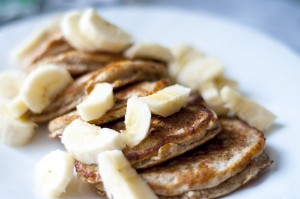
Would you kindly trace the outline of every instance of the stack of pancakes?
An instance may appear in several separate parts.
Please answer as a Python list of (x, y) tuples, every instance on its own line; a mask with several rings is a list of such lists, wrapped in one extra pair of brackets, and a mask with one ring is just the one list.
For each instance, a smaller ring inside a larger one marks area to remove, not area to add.
[[(126, 147), (122, 151), (132, 165), (160, 198), (180, 199), (215, 198), (228, 194), (255, 178), (263, 169), (269, 166), (272, 162), (264, 151), (265, 143), (265, 137), (261, 132), (237, 118), (219, 117), (204, 105), (202, 98), (196, 94), (191, 94), (187, 105), (178, 112), (168, 117), (153, 115), (151, 119), (150, 134), (139, 144), (132, 148)], [(166, 64), (155, 60), (127, 60), (120, 54), (100, 53), (102, 52), (90, 53), (78, 52), (67, 44), (60, 35), (48, 39), (30, 64), (24, 65), (24, 69), (29, 71), (42, 65), (38, 63), (53, 63), (67, 69), (75, 79), (74, 83), (58, 96), (48, 108), (39, 114), (27, 113), (29, 119), (38, 123), (50, 121), (49, 128), (52, 138), (59, 137), (63, 132), (64, 128), (74, 120), (80, 117), (76, 110), (76, 105), (83, 101), (96, 83), (101, 82), (107, 82), (112, 84), (114, 88), (115, 104), (105, 115), (89, 123), (118, 130), (124, 130), (124, 116), (126, 112), (126, 105), (127, 99), (134, 95), (141, 96), (147, 96), (173, 84), (168, 75)], [(102, 165), (86, 165), (76, 160), (76, 170), (79, 178), (88, 183), (101, 195), (105, 197), (105, 191), (97, 167)]]

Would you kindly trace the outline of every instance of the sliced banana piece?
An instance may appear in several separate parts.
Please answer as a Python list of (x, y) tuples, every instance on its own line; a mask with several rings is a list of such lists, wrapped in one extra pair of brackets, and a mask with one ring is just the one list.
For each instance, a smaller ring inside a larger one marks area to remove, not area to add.
[(197, 89), (201, 84), (205, 82), (213, 79), (223, 74), (224, 68), (223, 64), (219, 61), (217, 59), (211, 58), (200, 58), (196, 59), (192, 62), (186, 65), (181, 71), (178, 76), (178, 82), (193, 89)]
[(90, 121), (99, 118), (105, 114), (107, 110), (111, 109), (113, 107), (114, 103), (113, 91), (113, 87), (111, 84), (107, 83), (99, 83), (95, 85), (93, 89), (89, 95), (83, 102), (78, 105), (77, 106), (77, 110), (82, 119), (86, 121)]
[(227, 105), (233, 113), (234, 113), (239, 117), (244, 120), (250, 125), (262, 131), (264, 131), (268, 129), (277, 117), (272, 113), (260, 105), (250, 100), (249, 100), (242, 96), (236, 91), (232, 88), (228, 86), (225, 86), (225, 87), (221, 89), (220, 94), (222, 98)]
[(224, 107), (225, 105), (225, 104), (221, 97), (218, 89), (213, 81), (209, 81), (200, 85), (199, 90), (200, 94), (203, 98), (207, 106), (213, 110), (219, 115), (223, 115), (227, 113), (228, 111), (228, 109)]
[(7, 104), (7, 107), (10, 112), (14, 118), (18, 118), (25, 114), (27, 112), (28, 108), (23, 98), (21, 97), (23, 96), (19, 96), (15, 97), (12, 101)]
[(1, 103), (0, 106), (0, 143), (10, 146), (21, 146), (27, 144), (31, 139), (35, 132), (37, 126), (34, 122), (29, 121), (25, 118), (19, 118), (17, 119), (12, 117), (9, 111), (6, 106), (6, 103)]
[(64, 193), (67, 186), (70, 182), (72, 178), (74, 169), (74, 161), (72, 157), (67, 153), (63, 151), (57, 150), (51, 152), (41, 159), (36, 166), (35, 171), (35, 185), (38, 193), (43, 197), (52, 197), (50, 198), (59, 197), (63, 193)]
[(203, 58), (205, 57), (205, 54), (202, 52), (197, 50), (190, 45), (184, 44), (178, 44), (180, 45), (176, 45), (171, 48), (171, 51), (173, 55), (176, 59), (176, 60), (179, 64), (183, 66), (190, 62), (194, 60), (194, 59)]
[(81, 31), (86, 37), (91, 42), (95, 45), (98, 50), (116, 53), (120, 52), (130, 45), (132, 39), (130, 35), (114, 25), (110, 23), (97, 14), (97, 12), (93, 9), (87, 9), (82, 15), (79, 22), (79, 26)]
[(127, 105), (125, 119), (125, 124), (126, 130), (121, 132), (122, 138), (126, 144), (130, 147), (132, 147), (139, 144), (140, 142), (146, 138), (149, 133), (150, 124), (151, 120), (151, 112), (148, 106), (144, 101), (140, 100), (137, 96), (132, 96), (134, 97), (129, 98), (127, 102)]
[(10, 100), (17, 96), (19, 93), (24, 80), (25, 80), (26, 74), (20, 71), (14, 70), (9, 70), (11, 71), (7, 71), (0, 73), (0, 98), (2, 98), (4, 100)]
[(62, 143), (64, 144), (67, 150), (75, 159), (80, 161), (86, 164), (97, 164), (97, 155), (101, 152), (108, 150), (123, 149), (125, 146), (124, 142), (122, 141), (121, 134), (111, 129), (105, 128), (101, 128), (97, 126), (93, 125), (77, 119), (70, 124), (66, 127), (61, 138)]
[(223, 88), (225, 86), (230, 86), (231, 88), (238, 89), (239, 84), (238, 82), (234, 80), (224, 76), (225, 75), (223, 75), (216, 77), (214, 80), (214, 82), (216, 86), (219, 90)]
[(98, 155), (99, 173), (103, 182), (106, 193), (109, 199), (140, 199), (142, 198), (145, 199), (158, 199), (158, 198), (144, 180), (137, 174), (136, 170), (133, 169), (130, 164), (121, 151), (117, 150), (107, 151), (103, 152)]
[(175, 80), (181, 70), (183, 68), (189, 63), (195, 60), (195, 59), (204, 58), (205, 56), (205, 54), (193, 48), (192, 46), (184, 44), (179, 44), (181, 45), (177, 45), (171, 48), (171, 51), (174, 57), (174, 62), (169, 65), (168, 68), (169, 73)]
[(79, 50), (92, 52), (97, 50), (97, 49), (93, 42), (92, 42), (88, 39), (86, 37), (82, 32), (79, 27), (79, 22), (82, 15), (80, 12), (78, 12), (74, 11), (67, 14), (63, 17), (61, 24), (61, 30), (63, 34), (65, 39), (69, 42), (71, 46)]
[(151, 95), (144, 97), (140, 98), (147, 103), (152, 113), (166, 117), (175, 113), (179, 111), (182, 107), (186, 105), (189, 96), (191, 91), (191, 89), (177, 84), (176, 85), (170, 86), (163, 89)]
[(125, 56), (131, 59), (136, 58), (141, 58), (152, 59), (162, 61), (168, 63), (169, 63), (173, 60), (173, 56), (170, 50), (167, 48), (157, 43), (145, 42), (140, 42), (135, 44), (126, 50), (124, 54), (125, 54)]
[(71, 76), (66, 69), (60, 67), (52, 64), (46, 64), (45, 66), (39, 67), (30, 73), (26, 78), (22, 86), (20, 94), (23, 98), (26, 105), (32, 112), (36, 113), (40, 113), (49, 105), (51, 101), (73, 81)]

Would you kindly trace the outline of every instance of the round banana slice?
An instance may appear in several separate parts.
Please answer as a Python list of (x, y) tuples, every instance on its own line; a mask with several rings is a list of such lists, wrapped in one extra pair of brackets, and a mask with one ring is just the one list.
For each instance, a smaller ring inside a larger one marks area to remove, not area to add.
[(16, 97), (11, 101), (7, 104), (7, 107), (10, 112), (12, 116), (12, 117), (17, 118), (21, 117), (23, 115), (27, 112), (28, 108), (24, 101), (25, 100), (21, 97), (23, 96), (18, 96)]
[(132, 46), (125, 51), (125, 56), (131, 59), (136, 58), (145, 58), (159, 60), (168, 63), (172, 61), (173, 60), (173, 56), (170, 50), (167, 48), (156, 43), (144, 42), (139, 42), (141, 43), (137, 43)]
[(63, 34), (65, 39), (70, 43), (70, 45), (79, 50), (86, 51), (97, 51), (96, 47), (93, 42), (91, 42), (82, 34), (80, 29), (79, 28), (79, 23), (81, 15), (81, 13), (79, 12), (73, 12), (66, 14), (63, 18), (61, 24), (61, 30)]
[(228, 111), (228, 109), (224, 107), (225, 104), (221, 97), (218, 89), (213, 81), (209, 81), (200, 85), (199, 90), (200, 95), (202, 96), (204, 100), (206, 105), (213, 110), (219, 115), (223, 115), (227, 113)]
[(110, 52), (117, 53), (129, 46), (132, 41), (132, 39), (130, 35), (107, 21), (97, 14), (97, 12), (93, 9), (87, 9), (82, 15), (80, 20), (79, 25), (81, 31), (86, 37), (88, 39), (95, 45), (98, 50)]
[(203, 58), (205, 57), (205, 54), (202, 52), (198, 51), (191, 46), (186, 44), (178, 44), (180, 45), (176, 45), (171, 48), (171, 51), (174, 57), (174, 62), (168, 66), (168, 69), (170, 76), (176, 79), (181, 70), (189, 63), (190, 63), (196, 59)]
[(130, 147), (132, 147), (138, 144), (143, 140), (146, 138), (149, 133), (150, 124), (151, 120), (151, 112), (148, 106), (144, 101), (140, 100), (137, 96), (132, 96), (134, 97), (129, 98), (127, 102), (127, 106), (126, 110), (125, 121), (126, 130), (121, 133), (123, 139), (126, 144)]
[(232, 112), (242, 119), (244, 120), (250, 125), (262, 131), (264, 131), (268, 129), (274, 121), (276, 118), (276, 116), (268, 110), (262, 106), (240, 95), (239, 93), (229, 86), (226, 86), (221, 89), (220, 94), (222, 99), (223, 99), (227, 106), (230, 110)]
[(10, 100), (17, 96), (18, 95), (23, 82), (26, 76), (26, 74), (20, 71), (14, 70), (9, 70), (11, 71), (7, 71), (0, 73), (0, 98), (2, 98), (4, 100)]
[(0, 115), (0, 143), (10, 146), (20, 146), (24, 145), (30, 141), (35, 132), (37, 125), (34, 123), (25, 119), (16, 119), (11, 117), (10, 118), (8, 114), (4, 115)]
[(121, 135), (117, 132), (111, 129), (105, 128), (102, 129), (99, 127), (77, 119), (67, 126), (64, 131), (61, 140), (65, 146), (67, 150), (75, 159), (80, 161), (86, 164), (97, 164), (97, 155), (101, 152), (108, 150), (120, 149), (124, 148), (125, 145), (122, 140)]
[(73, 174), (74, 166), (74, 161), (72, 157), (68, 153), (58, 150), (51, 152), (41, 159), (36, 166), (35, 175), (35, 179), (36, 187), (38, 194), (40, 194), (44, 197), (59, 197), (65, 190), (67, 186), (70, 182), (72, 178)]
[(163, 89), (151, 95), (143, 97), (140, 98), (147, 103), (152, 113), (165, 117), (169, 116), (177, 112), (184, 106), (185, 106), (188, 100), (189, 94), (190, 96), (191, 89), (180, 85), (175, 84), (177, 85), (170, 86)]
[(111, 84), (107, 83), (99, 83), (95, 85), (93, 89), (89, 95), (83, 102), (78, 105), (77, 106), (77, 110), (82, 119), (86, 121), (90, 121), (99, 118), (105, 114), (107, 110), (111, 109), (113, 107), (114, 103), (113, 91), (113, 87)]
[(50, 103), (56, 96), (58, 94), (64, 89), (72, 82), (72, 78), (68, 71), (65, 69), (52, 64), (47, 64), (47, 65), (39, 67), (30, 73), (26, 78), (21, 89), (20, 95), (22, 95), (25, 103), (30, 110), (35, 113), (41, 113)]
[(104, 185), (107, 195), (111, 197), (108, 198), (121, 199), (158, 199), (158, 198), (153, 191), (145, 181), (138, 174), (135, 169), (132, 168), (129, 162), (123, 154), (122, 151), (116, 150), (108, 151), (103, 152), (98, 155), (99, 165), (98, 170)]
[(214, 79), (219, 76), (223, 75), (224, 68), (223, 64), (218, 60), (213, 58), (206, 57), (204, 58), (197, 58), (193, 61), (187, 64), (181, 71), (178, 75), (178, 82), (193, 89), (197, 89), (199, 86), (207, 81)]

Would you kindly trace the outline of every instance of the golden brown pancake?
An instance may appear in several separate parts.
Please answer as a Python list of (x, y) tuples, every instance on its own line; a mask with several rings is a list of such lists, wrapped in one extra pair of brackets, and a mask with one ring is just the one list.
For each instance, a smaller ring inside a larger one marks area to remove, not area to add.
[[(127, 147), (123, 149), (123, 153), (131, 163), (134, 168), (145, 168), (153, 166), (179, 155), (194, 148), (215, 137), (220, 131), (220, 126), (217, 120), (216, 114), (202, 105), (202, 99), (192, 96), (190, 102), (178, 112), (168, 117), (163, 117), (155, 115), (152, 115), (150, 127), (150, 134), (139, 144), (131, 148)], [(103, 126), (110, 128), (120, 131), (120, 130), (124, 129), (124, 123), (121, 121), (116, 123)], [(83, 176), (90, 175), (85, 169), (79, 169), (79, 167), (83, 168), (90, 167), (77, 161), (78, 174)], [(98, 182), (95, 178), (93, 182)], [(91, 167), (96, 167), (96, 165), (92, 165)]]
[(83, 52), (74, 50), (70, 50), (70, 51), (65, 52), (51, 56), (46, 57), (30, 67), (29, 70), (32, 70), (45, 64), (54, 64), (63, 68), (64, 68), (69, 71), (69, 72), (73, 77), (77, 77), (79, 76), (98, 69), (103, 67), (112, 62), (126, 59), (120, 54), (116, 54), (101, 52), (92, 52), (94, 53), (87, 52)]
[[(127, 99), (134, 95), (139, 96), (146, 96), (151, 94), (157, 91), (162, 89), (170, 84), (170, 81), (166, 79), (161, 80), (152, 82), (141, 82), (133, 85), (129, 85), (129, 86), (123, 89), (117, 91), (114, 95), (115, 101), (115, 105), (109, 110), (101, 117), (97, 119), (90, 121), (89, 123), (100, 125), (113, 121), (117, 120), (125, 116), (126, 111)], [(50, 121), (48, 127), (52, 138), (60, 136), (67, 125), (71, 123), (74, 120), (80, 118), (77, 111), (73, 111)]]
[(31, 52), (22, 63), (22, 70), (29, 72), (35, 68), (33, 65), (40, 60), (47, 57), (51, 56), (58, 55), (61, 53), (63, 53), (73, 49), (65, 40), (63, 36), (59, 31), (54, 31), (56, 32), (49, 32), (39, 46), (39, 48), (35, 49), (34, 52)]
[[(195, 149), (161, 164), (145, 169), (138, 170), (138, 172), (160, 198), (171, 199), (185, 199), (208, 198), (216, 198), (228, 194), (256, 177), (260, 171), (268, 166), (272, 163), (263, 151), (265, 144), (265, 138), (261, 132), (249, 126), (245, 123), (237, 119), (231, 118), (221, 118), (220, 123), (223, 129), (221, 133), (209, 141)], [(85, 165), (77, 161), (75, 165), (78, 177), (91, 184), (101, 196), (105, 194), (100, 176), (97, 174), (97, 165)]]

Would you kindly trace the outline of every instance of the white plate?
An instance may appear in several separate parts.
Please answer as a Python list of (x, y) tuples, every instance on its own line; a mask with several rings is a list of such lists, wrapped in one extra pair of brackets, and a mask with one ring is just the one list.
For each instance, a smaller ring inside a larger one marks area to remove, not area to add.
[[(103, 15), (133, 34), (137, 40), (147, 40), (156, 41), (169, 46), (180, 42), (189, 43), (213, 56), (225, 62), (227, 74), (240, 82), (241, 90), (252, 99), (264, 105), (278, 116), (276, 123), (267, 134), (267, 151), (275, 162), (264, 175), (246, 187), (228, 196), (227, 198), (292, 198), (300, 198), (300, 171), (299, 146), (300, 134), (299, 130), (300, 74), (300, 58), (281, 43), (267, 36), (252, 29), (225, 19), (203, 13), (190, 13), (185, 11), (172, 9), (124, 7), (126, 8), (112, 8), (101, 11)], [(33, 183), (34, 166), (39, 159), (53, 149), (63, 148), (57, 140), (47, 140), (47, 130), (41, 130), (29, 145), (21, 148), (11, 148), (0, 145), (0, 199), (30, 199), (34, 198)], [(0, 30), (0, 65), (2, 70), (13, 66), (9, 55), (14, 47), (22, 41), (33, 29), (44, 23), (47, 16), (29, 19), (5, 27)], [(75, 181), (71, 184), (74, 190), (62, 198), (99, 198), (85, 186)]]

